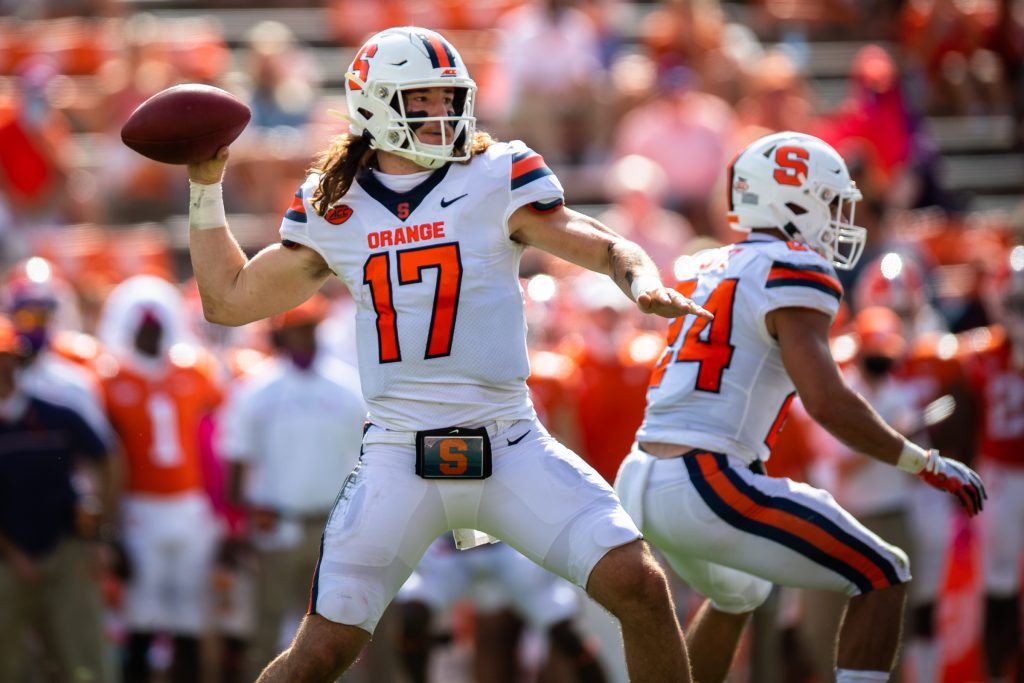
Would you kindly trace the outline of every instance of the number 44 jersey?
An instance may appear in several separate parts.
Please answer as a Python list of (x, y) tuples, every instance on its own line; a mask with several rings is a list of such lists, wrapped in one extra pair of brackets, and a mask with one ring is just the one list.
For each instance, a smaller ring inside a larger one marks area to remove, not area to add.
[(668, 329), (667, 347), (655, 365), (647, 395), (647, 407), (637, 441), (677, 444), (733, 455), (746, 461), (767, 460), (776, 437), (783, 424), (796, 390), (783, 365), (777, 341), (770, 336), (765, 325), (766, 314), (775, 309), (794, 307), (815, 309), (835, 318), (843, 292), (832, 265), (820, 255), (801, 244), (753, 234), (748, 241), (698, 253), (688, 260), (677, 289), (716, 315), (712, 322), (691, 316), (674, 319)]
[(541, 157), (519, 142), (493, 144), (466, 164), (449, 164), (423, 176), (418, 184), (404, 193), (387, 188), (373, 170), (361, 173), (344, 196), (320, 216), (310, 203), (320, 177), (311, 174), (298, 192), (280, 227), (284, 244), (299, 243), (317, 251), (348, 288), (355, 300), (360, 379), (372, 422), (386, 428), (407, 431), (449, 426), (475, 426), (494, 420), (531, 418), (534, 414), (525, 381), (529, 373), (522, 293), (517, 275), (524, 246), (509, 238), (508, 220), (513, 212), (528, 203), (536, 211), (555, 210), (562, 203), (562, 188)]

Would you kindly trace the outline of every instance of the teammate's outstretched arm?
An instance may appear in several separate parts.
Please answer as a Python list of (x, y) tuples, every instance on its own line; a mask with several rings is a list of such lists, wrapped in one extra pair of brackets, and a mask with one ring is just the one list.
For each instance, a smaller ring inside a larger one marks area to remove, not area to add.
[(599, 221), (564, 206), (549, 213), (538, 213), (526, 205), (516, 210), (509, 219), (509, 235), (516, 241), (539, 248), (563, 259), (594, 271), (610, 276), (628, 297), (636, 302), (641, 311), (671, 318), (692, 314), (711, 319), (713, 315), (675, 290), (664, 286), (653, 261), (640, 246), (622, 237)]
[(781, 308), (766, 315), (766, 328), (778, 341), (783, 362), (809, 414), (827, 430), (852, 449), (920, 476), (931, 486), (947, 491), (955, 496), (970, 516), (976, 514), (982, 509), (987, 494), (978, 475), (961, 462), (940, 456), (937, 451), (924, 449), (903, 437), (887, 424), (861, 396), (847, 385), (829, 350), (828, 337), (831, 320), (822, 312), (803, 308)]
[(222, 147), (213, 160), (187, 165), (191, 188), (189, 211), (189, 244), (191, 261), (207, 320), (224, 325), (240, 325), (290, 310), (317, 292), (331, 271), (318, 253), (300, 244), (288, 249), (279, 244), (269, 246), (249, 260), (227, 227), (220, 186), (228, 156), (228, 147)]

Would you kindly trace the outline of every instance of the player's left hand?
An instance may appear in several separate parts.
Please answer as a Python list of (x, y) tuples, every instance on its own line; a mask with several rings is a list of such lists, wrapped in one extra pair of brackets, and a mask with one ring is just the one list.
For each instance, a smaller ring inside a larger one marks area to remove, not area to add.
[(931, 450), (924, 468), (918, 474), (924, 481), (935, 488), (949, 492), (956, 497), (969, 516), (974, 516), (981, 511), (987, 498), (987, 494), (980, 476), (962, 462), (941, 456), (936, 450)]
[(642, 312), (657, 315), (668, 318), (674, 318), (691, 314), (710, 320), (714, 318), (713, 314), (672, 288), (661, 286), (641, 292), (637, 295), (636, 302)]

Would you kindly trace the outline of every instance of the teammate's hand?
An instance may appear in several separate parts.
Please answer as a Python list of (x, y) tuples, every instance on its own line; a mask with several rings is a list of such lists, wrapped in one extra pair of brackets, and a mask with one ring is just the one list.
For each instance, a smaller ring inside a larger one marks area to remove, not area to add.
[(668, 318), (674, 318), (691, 314), (710, 320), (714, 318), (713, 314), (672, 288), (661, 286), (641, 292), (637, 295), (636, 302), (642, 312), (662, 316)]
[(983, 484), (978, 474), (961, 462), (941, 456), (934, 449), (929, 452), (929, 456), (924, 468), (918, 474), (924, 481), (935, 488), (949, 492), (957, 498), (969, 516), (973, 516), (982, 510), (987, 494)]
[(229, 156), (229, 148), (225, 146), (220, 148), (212, 159), (206, 161), (195, 163), (191, 163), (187, 165), (188, 176), (190, 180), (197, 183), (209, 185), (218, 183), (222, 181), (226, 164)]

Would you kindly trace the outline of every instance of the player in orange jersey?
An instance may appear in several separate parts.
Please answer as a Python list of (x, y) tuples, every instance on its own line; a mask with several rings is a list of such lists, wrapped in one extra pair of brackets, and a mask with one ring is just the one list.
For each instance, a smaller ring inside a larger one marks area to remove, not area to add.
[(170, 634), (175, 642), (171, 678), (174, 683), (200, 680), (199, 636), (207, 622), (207, 587), (217, 536), (213, 513), (203, 488), (199, 447), (200, 421), (221, 401), (221, 392), (202, 351), (188, 342), (180, 293), (171, 283), (152, 276), (135, 276), (114, 289), (104, 307), (98, 332), (109, 353), (98, 363), (110, 420), (124, 444), (128, 471), (122, 510), (125, 546), (132, 569), (125, 600), (129, 634), (124, 673), (125, 683), (146, 682), (149, 676), (148, 653), (155, 634)]
[(1009, 681), (1009, 665), (1015, 658), (1018, 675), (1024, 666), (1021, 650), (1020, 598), (1021, 594), (1021, 555), (1024, 550), (1024, 246), (1016, 246), (1010, 251), (1009, 268), (1000, 286), (1001, 292), (992, 314), (998, 324), (963, 334), (962, 349), (969, 378), (978, 402), (976, 434), (978, 452), (990, 483), (990, 510), (983, 519), (986, 608), (984, 645), (990, 681)]

